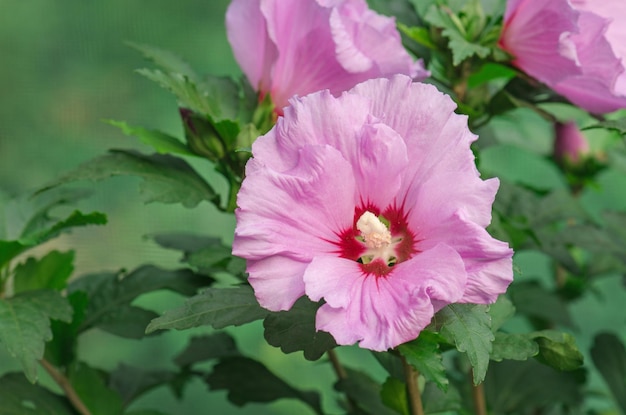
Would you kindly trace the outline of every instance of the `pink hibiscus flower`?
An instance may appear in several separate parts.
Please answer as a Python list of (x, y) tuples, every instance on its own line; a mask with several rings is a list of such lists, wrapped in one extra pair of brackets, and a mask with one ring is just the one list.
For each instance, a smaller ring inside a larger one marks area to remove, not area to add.
[(561, 162), (567, 162), (575, 164), (579, 163), (583, 158), (589, 155), (590, 151), (589, 143), (577, 126), (575, 122), (571, 121), (564, 123), (555, 123), (554, 157)]
[(547, 85), (580, 107), (594, 113), (605, 113), (626, 107), (626, 31), (621, 23), (626, 17), (626, 2), (618, 0), (508, 0), (500, 46), (514, 56), (513, 64), (530, 75)]
[(497, 179), (480, 180), (469, 144), (477, 138), (467, 128), (467, 117), (454, 113), (455, 103), (431, 85), (413, 83), (408, 76), (398, 75), (388, 79), (369, 80), (336, 98), (326, 90), (293, 100), (273, 129), (255, 141), (239, 196), (233, 253), (246, 259), (250, 282), (261, 305), (270, 310), (287, 310), (303, 295), (325, 302), (317, 312), (316, 327), (332, 334), (339, 344), (359, 343), (361, 347), (382, 351), (416, 338), (437, 311), (447, 304), (457, 302), (492, 303), (512, 281), (512, 253), (507, 244), (492, 238), (485, 230), (491, 219), (491, 208), (499, 183)]
[(365, 0), (233, 0), (227, 11), (226, 18), (227, 34), (236, 59), (253, 87), (260, 91), (262, 96), (269, 93), (279, 113), (293, 95), (302, 96), (319, 90), (328, 89), (336, 95), (367, 79), (401, 73), (414, 77), (424, 77), (428, 75), (421, 62), (414, 62), (403, 47), (393, 19), (379, 15), (369, 9)]

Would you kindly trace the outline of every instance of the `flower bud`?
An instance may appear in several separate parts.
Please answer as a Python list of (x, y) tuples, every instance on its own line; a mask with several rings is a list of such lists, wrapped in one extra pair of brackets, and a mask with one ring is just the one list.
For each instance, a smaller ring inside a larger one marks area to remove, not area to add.
[(560, 163), (569, 163), (575, 165), (579, 165), (590, 152), (589, 143), (573, 121), (570, 121), (566, 123), (555, 123), (554, 155), (555, 159)]
[(225, 151), (224, 146), (220, 138), (218, 133), (213, 126), (210, 121), (188, 109), (184, 108), (179, 109), (185, 132), (185, 136), (189, 147), (193, 152), (214, 162), (219, 160), (224, 157)]

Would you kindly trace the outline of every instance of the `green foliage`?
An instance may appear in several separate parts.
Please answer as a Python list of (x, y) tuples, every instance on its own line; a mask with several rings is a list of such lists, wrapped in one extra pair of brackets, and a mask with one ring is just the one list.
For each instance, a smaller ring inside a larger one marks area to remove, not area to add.
[(77, 362), (69, 367), (68, 378), (71, 384), (83, 403), (84, 403), (93, 415), (121, 415), (123, 406), (121, 396), (106, 385), (106, 375), (101, 371), (92, 368), (81, 362)]
[(124, 134), (137, 137), (144, 143), (154, 148), (158, 153), (165, 154), (177, 154), (189, 156), (194, 156), (195, 154), (188, 149), (180, 140), (172, 136), (156, 130), (151, 130), (140, 127), (133, 127), (122, 121), (107, 120), (107, 124), (120, 128)]
[(113, 399), (117, 406), (117, 397), (121, 398), (122, 407), (127, 407), (133, 401), (147, 392), (155, 388), (172, 381), (177, 376), (175, 372), (164, 370), (147, 370), (127, 365), (122, 363), (114, 370), (110, 373), (107, 384), (107, 393), (109, 389), (117, 394)]
[(336, 343), (330, 334), (322, 331), (317, 331), (315, 324), (315, 315), (320, 304), (310, 301), (307, 297), (302, 297), (295, 303), (289, 311), (284, 311), (271, 313), (264, 319), (265, 338), (270, 345), (280, 348), (285, 353), (291, 353), (297, 351), (303, 351), (304, 357), (309, 360), (317, 360), (327, 351), (335, 347)]
[(499, 362), (506, 359), (509, 360), (526, 360), (530, 357), (536, 356), (539, 352), (539, 345), (525, 334), (512, 334), (500, 332), (495, 333), (495, 338), (492, 344), (492, 351), (490, 357), (491, 360)]
[(174, 361), (178, 366), (185, 367), (190, 366), (196, 363), (209, 360), (240, 355), (234, 340), (231, 336), (224, 332), (218, 332), (213, 334), (203, 336), (193, 337), (187, 347), (175, 357)]
[(0, 377), (0, 415), (76, 415), (77, 413), (67, 401), (64, 397), (51, 392), (41, 386), (30, 384), (21, 373), (10, 373)]
[[(359, 411), (353, 413), (377, 415), (393, 415), (396, 413), (383, 403), (383, 399), (389, 400), (389, 397), (383, 398), (381, 395), (383, 389), (379, 383), (373, 380), (370, 376), (363, 372), (346, 368), (347, 377), (341, 379), (336, 383), (335, 388), (344, 393), (350, 400), (350, 404), (356, 406)], [(386, 393), (389, 394), (389, 389)]]
[(393, 377), (389, 377), (383, 384), (380, 394), (382, 402), (389, 408), (402, 415), (410, 415), (410, 410), (408, 402), (408, 397), (405, 383)]
[(218, 329), (233, 325), (238, 326), (246, 323), (264, 318), (269, 312), (259, 306), (252, 290), (249, 286), (242, 285), (234, 288), (209, 288), (194, 296), (187, 299), (182, 307), (166, 311), (164, 315), (151, 321), (146, 329), (146, 333), (150, 333), (156, 330), (169, 329), (181, 330), (206, 325)]
[(539, 332), (531, 333), (530, 337), (534, 339), (539, 347), (539, 352), (537, 360), (556, 369), (563, 371), (573, 370), (578, 368), (583, 365), (583, 356), (576, 346), (574, 337), (567, 333), (559, 332), (552, 330), (544, 330)]
[(595, 365), (609, 387), (622, 412), (626, 412), (626, 349), (623, 343), (613, 333), (600, 333), (595, 337), (593, 346), (591, 350), (591, 356)]
[(428, 380), (434, 382), (441, 390), (446, 391), (449, 383), (442, 360), (442, 356), (439, 350), (439, 345), (442, 341), (438, 335), (424, 329), (416, 340), (398, 346), (398, 350), (414, 368)]
[(50, 327), (50, 319), (70, 321), (72, 314), (72, 309), (65, 298), (55, 291), (47, 290), (25, 292), (8, 299), (0, 299), (0, 341), (7, 349), (11, 355), (19, 360), (26, 376), (32, 382), (37, 381), (37, 361), (43, 358), (44, 352), (44, 343), (52, 338), (52, 333)]
[(228, 391), (228, 399), (236, 405), (241, 406), (251, 402), (269, 402), (279, 399), (297, 399), (306, 404), (318, 414), (322, 413), (319, 395), (315, 392), (303, 391), (296, 389), (275, 375), (259, 362), (245, 357), (230, 357), (221, 360), (213, 369), (212, 373), (207, 376), (205, 380), (212, 390), (219, 390), (223, 389)]
[(38, 260), (32, 257), (30, 257), (24, 262), (17, 265), (14, 270), (14, 278), (13, 289), (16, 294), (25, 291), (43, 289), (62, 290), (66, 285), (67, 281), (74, 269), (74, 251), (63, 253), (56, 251), (51, 251), (42, 258)]
[(436, 314), (436, 323), (442, 336), (449, 342), (455, 345), (458, 350), (466, 354), (473, 368), (473, 378), (475, 385), (483, 381), (489, 364), (489, 356), (492, 350), (492, 344), (494, 336), (491, 330), (491, 319), (488, 313), (488, 307), (483, 305), (463, 304), (452, 304), (445, 307)]

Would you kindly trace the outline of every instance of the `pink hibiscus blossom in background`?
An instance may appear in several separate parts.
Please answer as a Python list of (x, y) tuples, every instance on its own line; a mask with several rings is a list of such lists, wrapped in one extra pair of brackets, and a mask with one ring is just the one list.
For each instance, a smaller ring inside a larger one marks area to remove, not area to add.
[(577, 164), (590, 154), (590, 144), (577, 126), (575, 122), (571, 121), (564, 123), (555, 123), (554, 157), (560, 162), (567, 162)]
[(403, 47), (393, 18), (378, 15), (367, 7), (365, 0), (233, 0), (228, 8), (226, 16), (227, 35), (235, 57), (252, 86), (263, 95), (270, 94), (279, 115), (291, 96), (298, 95), (302, 96), (319, 90), (328, 89), (336, 95), (367, 79), (402, 74), (421, 79), (428, 75), (420, 61), (415, 63)]
[(500, 46), (514, 56), (513, 64), (582, 108), (594, 113), (605, 113), (626, 107), (626, 29), (623, 24), (626, 17), (626, 1), (620, 0), (508, 0)]
[(512, 280), (512, 251), (506, 243), (493, 239), (485, 229), (491, 219), (491, 208), (499, 183), (497, 179), (481, 180), (469, 145), (477, 138), (467, 128), (467, 117), (454, 113), (455, 103), (431, 85), (413, 83), (408, 76), (398, 75), (388, 79), (369, 80), (335, 98), (328, 90), (293, 99), (274, 128), (256, 140), (252, 147), (253, 157), (247, 164), (246, 177), (238, 196), (237, 223), (232, 253), (246, 259), (250, 282), (261, 305), (271, 311), (288, 310), (300, 296), (306, 295), (314, 301), (325, 300), (316, 315), (316, 328), (331, 333), (339, 345), (359, 343), (361, 347), (382, 351), (413, 339), (429, 324), (435, 312), (447, 304), (456, 302), (491, 303), (504, 292)]

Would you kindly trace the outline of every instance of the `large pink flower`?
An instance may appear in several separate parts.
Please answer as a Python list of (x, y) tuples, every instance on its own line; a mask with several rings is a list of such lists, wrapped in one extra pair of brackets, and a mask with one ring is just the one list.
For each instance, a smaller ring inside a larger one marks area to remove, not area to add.
[(300, 296), (306, 295), (314, 301), (325, 300), (316, 317), (317, 328), (331, 333), (339, 345), (360, 342), (361, 347), (383, 351), (415, 338), (442, 306), (455, 302), (489, 303), (506, 290), (512, 279), (512, 252), (506, 244), (492, 238), (485, 230), (491, 219), (491, 206), (499, 184), (497, 179), (480, 180), (469, 144), (477, 138), (467, 129), (467, 117), (455, 114), (453, 101), (430, 85), (413, 83), (408, 76), (398, 75), (388, 79), (369, 80), (336, 98), (326, 90), (293, 100), (273, 129), (254, 143), (244, 182), (238, 197), (237, 221), (233, 253), (246, 259), (250, 282), (261, 305), (273, 311), (289, 309)]
[(500, 46), (514, 56), (513, 64), (550, 87), (577, 105), (591, 112), (604, 113), (626, 107), (626, 32), (623, 22), (626, 17), (626, 3), (622, 0), (508, 0)]
[(269, 93), (279, 113), (293, 95), (302, 95), (328, 88), (334, 95), (340, 93), (367, 79), (396, 74), (405, 74), (415, 77), (426, 77), (422, 62), (414, 62), (403, 47), (393, 19), (379, 15), (369, 9), (365, 0), (232, 0), (226, 15), (227, 34), (236, 59), (252, 85), (264, 95)]

